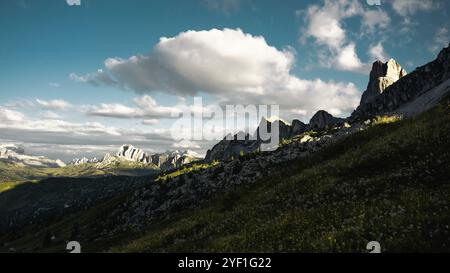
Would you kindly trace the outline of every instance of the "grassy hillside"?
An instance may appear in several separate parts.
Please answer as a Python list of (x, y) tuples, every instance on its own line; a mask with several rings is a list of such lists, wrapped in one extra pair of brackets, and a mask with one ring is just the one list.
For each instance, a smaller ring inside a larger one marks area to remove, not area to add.
[(121, 161), (117, 161), (105, 167), (99, 168), (93, 163), (77, 165), (71, 165), (61, 168), (51, 168), (33, 167), (16, 164), (3, 161), (0, 161), (0, 192), (8, 188), (5, 183), (9, 184), (13, 182), (18, 183), (29, 181), (36, 181), (52, 177), (89, 177), (109, 175), (148, 175), (157, 172), (156, 166), (131, 162)]
[[(384, 252), (412, 251), (419, 252), (450, 252), (450, 145), (450, 101), (442, 104), (416, 118), (399, 121), (395, 118), (379, 118), (370, 129), (352, 135), (305, 158), (283, 164), (276, 173), (251, 186), (240, 186), (231, 192), (217, 195), (196, 211), (186, 210), (147, 227), (145, 231), (137, 233), (125, 231), (121, 234), (110, 236), (98, 229), (98, 223), (109, 217), (115, 207), (120, 206), (127, 196), (120, 196), (100, 205), (50, 225), (40, 231), (23, 236), (19, 240), (11, 242), (6, 238), (0, 238), (0, 242), (8, 241), (10, 246), (27, 251), (64, 251), (63, 240), (74, 238), (74, 229), (85, 251), (96, 252), (108, 251), (117, 252), (336, 252), (365, 252), (367, 242), (375, 240), (380, 242)], [(49, 234), (56, 234), (60, 241), (46, 246), (41, 244)]]
[(380, 242), (384, 251), (450, 251), (450, 166), (450, 114), (448, 101), (416, 119), (384, 124), (381, 118), (375, 127), (352, 136), (308, 158), (294, 162), (280, 169), (278, 174), (267, 178), (254, 188), (248, 189), (242, 188), (207, 205), (200, 211), (182, 213), (175, 219), (148, 228), (147, 234), (111, 250), (126, 252), (182, 252), (186, 251), (207, 252), (213, 251), (226, 252), (256, 251), (261, 252), (285, 252), (296, 251), (319, 252), (365, 251), (366, 243), (375, 239)]

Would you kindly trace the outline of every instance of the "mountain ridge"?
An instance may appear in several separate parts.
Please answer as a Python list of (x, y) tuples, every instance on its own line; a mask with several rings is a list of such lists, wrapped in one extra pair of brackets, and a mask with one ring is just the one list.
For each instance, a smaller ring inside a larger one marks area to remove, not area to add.
[[(384, 251), (418, 250), (448, 251), (450, 230), (445, 225), (450, 218), (449, 209), (449, 140), (450, 97), (445, 86), (450, 68), (445, 50), (438, 57), (438, 62), (424, 68), (426, 75), (420, 79), (422, 69), (404, 76), (376, 96), (375, 100), (359, 106), (360, 115), (356, 118), (336, 121), (324, 112), (319, 113), (316, 120), (308, 125), (297, 122), (288, 125), (281, 121), (263, 122), (261, 126), (284, 126), (287, 130), (279, 130), (291, 135), (294, 126), (303, 133), (283, 140), (278, 149), (265, 153), (258, 151), (236, 155), (229, 159), (210, 163), (199, 163), (163, 174), (152, 180), (149, 176), (142, 180), (145, 185), (100, 205), (79, 212), (76, 216), (61, 214), (61, 218), (48, 216), (54, 221), (43, 226), (29, 224), (29, 228), (40, 232), (18, 240), (21, 229), (11, 225), (17, 237), (0, 234), (0, 241), (9, 243), (2, 249), (12, 246), (20, 251), (61, 250), (59, 241), (41, 244), (47, 234), (56, 234), (62, 241), (73, 237), (73, 225), (81, 226), (76, 239), (84, 242), (87, 251), (128, 252), (243, 251), (256, 252), (279, 251), (283, 252), (300, 251), (364, 251), (368, 239), (383, 242)], [(399, 97), (418, 82), (420, 92), (401, 103), (390, 105), (396, 110), (434, 92), (445, 97), (435, 101), (429, 110), (421, 109), (405, 119), (385, 114), (384, 102), (397, 91)], [(15, 221), (18, 215), (23, 222), (28, 223), (30, 215), (23, 215), (21, 210), (11, 209), (2, 214), (4, 226)], [(225, 149), (239, 147), (243, 142), (252, 145), (259, 142), (248, 139), (249, 134), (240, 133), (246, 140), (223, 140), (216, 145), (223, 145)], [(0, 196), (0, 202), (12, 202), (19, 189), (12, 189)], [(325, 125), (324, 129), (309, 130), (311, 124)], [(375, 111), (364, 112), (369, 104)], [(55, 184), (64, 183), (62, 177)], [(40, 207), (37, 198), (35, 207)]]
[(96, 158), (90, 159), (85, 158), (72, 160), (74, 165), (87, 164), (94, 164), (99, 168), (103, 168), (117, 164), (123, 161), (129, 162), (129, 164), (135, 163), (136, 168), (153, 166), (155, 169), (158, 168), (163, 171), (165, 171), (178, 168), (190, 163), (200, 160), (199, 156), (195, 153), (189, 150), (181, 151), (177, 150), (160, 153), (150, 154), (139, 148), (137, 148), (130, 144), (123, 144), (114, 155), (107, 153), (102, 160), (97, 160)]
[(0, 160), (25, 166), (40, 167), (48, 167), (52, 168), (57, 167), (65, 167), (66, 165), (64, 162), (58, 159), (54, 160), (48, 158), (43, 156), (33, 156), (25, 154), (25, 149), (16, 145), (12, 144), (8, 144), (4, 145), (0, 145)]
[[(428, 108), (419, 107), (416, 111), (410, 111), (406, 113), (400, 111), (394, 112), (402, 106), (413, 101), (419, 97), (428, 93), (450, 79), (450, 43), (447, 47), (441, 50), (436, 59), (418, 68), (409, 74), (402, 77), (391, 85), (387, 87), (384, 91), (369, 102), (360, 104), (348, 119), (350, 122), (372, 117), (376, 115), (389, 114), (404, 114), (412, 115), (419, 114), (433, 106), (433, 104), (428, 105)], [(449, 91), (444, 87), (439, 95), (440, 98), (444, 97)]]

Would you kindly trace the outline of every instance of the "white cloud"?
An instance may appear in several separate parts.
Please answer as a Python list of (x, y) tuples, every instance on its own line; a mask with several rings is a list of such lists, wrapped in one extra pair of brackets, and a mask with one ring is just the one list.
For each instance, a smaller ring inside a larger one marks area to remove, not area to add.
[(44, 119), (60, 119), (61, 117), (60, 115), (54, 112), (50, 111), (44, 111), (40, 113), (39, 116)]
[(346, 41), (347, 35), (345, 30), (342, 25), (342, 20), (358, 15), (363, 14), (363, 9), (360, 3), (355, 0), (345, 0), (335, 1), (325, 0), (322, 6), (316, 5), (312, 5), (308, 7), (304, 18), (308, 24), (304, 33), (307, 37), (314, 37), (318, 43), (328, 46), (334, 49), (340, 49)]
[(352, 42), (347, 45), (348, 46), (343, 47), (337, 55), (335, 59), (333, 64), (335, 68), (346, 71), (353, 71), (365, 74), (369, 73), (371, 68), (374, 61), (379, 60), (385, 62), (391, 57), (386, 53), (382, 43), (380, 42), (370, 47), (368, 53), (370, 60), (366, 63), (362, 62), (358, 56), (356, 49), (356, 45)]
[(372, 61), (379, 60), (383, 62), (385, 62), (390, 58), (388, 54), (385, 51), (383, 46), (381, 42), (377, 43), (377, 44), (372, 46), (369, 51), (369, 55), (371, 56), (372, 60)]
[(348, 45), (340, 49), (336, 58), (335, 64), (338, 69), (349, 71), (356, 71), (361, 70), (364, 66), (364, 65), (359, 58), (356, 52), (356, 45), (353, 43), (349, 43)]
[(142, 121), (142, 124), (147, 125), (155, 125), (159, 123), (159, 120), (157, 119), (146, 119)]
[(24, 115), (20, 112), (6, 108), (0, 106), (0, 120), (4, 123), (19, 122), (23, 120), (24, 119)]
[(99, 133), (104, 133), (114, 135), (119, 134), (116, 129), (106, 127), (98, 123), (93, 123), (89, 122), (83, 123), (75, 123), (59, 120), (54, 120), (55, 115), (51, 119), (43, 118), (43, 115), (38, 119), (32, 119), (20, 112), (8, 109), (4, 107), (0, 107), (0, 116), (4, 122), (0, 123), (0, 128), (11, 128), (23, 130), (49, 132), (67, 132), (80, 134)]
[(35, 103), (32, 100), (28, 99), (21, 99), (13, 101), (12, 101), (5, 104), (5, 106), (11, 109), (18, 109), (35, 107)]
[[(403, 20), (399, 28), (399, 33), (409, 35), (413, 32), (414, 28), (418, 26), (419, 24), (413, 20), (416, 13), (423, 11), (430, 11), (435, 9), (441, 6), (437, 0), (391, 0), (390, 3), (394, 11), (399, 15), (403, 17)], [(409, 36), (408, 39), (412, 39)]]
[(112, 86), (116, 86), (119, 84), (118, 83), (111, 79), (102, 69), (98, 69), (97, 72), (81, 76), (76, 74), (77, 73), (71, 73), (69, 76), (70, 79), (76, 82), (84, 83), (88, 83), (95, 86), (104, 85)]
[(444, 27), (439, 27), (441, 28), (438, 28), (433, 39), (432, 43), (433, 44), (429, 46), (429, 51), (434, 54), (441, 50), (442, 48), (447, 47), (450, 41), (450, 37), (448, 28)]
[(143, 117), (154, 117), (156, 118), (161, 117), (166, 118), (171, 117), (171, 114), (174, 113), (178, 112), (177, 107), (173, 107), (163, 106), (158, 104), (155, 99), (148, 95), (145, 95), (134, 99), (134, 102), (139, 108), (142, 112)]
[(198, 149), (202, 147), (197, 143), (192, 141), (185, 140), (182, 140), (182, 141), (174, 143), (172, 146), (172, 148), (179, 149)]
[(389, 2), (391, 3), (393, 8), (399, 15), (404, 16), (411, 16), (420, 11), (428, 11), (433, 9), (438, 5), (432, 0), (393, 0)]
[[(42, 148), (34, 150), (39, 155), (44, 155), (71, 161), (72, 158), (86, 156), (89, 151), (88, 147), (114, 147), (116, 149), (125, 143), (132, 143), (141, 148), (155, 149), (163, 151), (174, 143), (174, 140), (170, 138), (170, 131), (161, 129), (150, 129), (146, 131), (128, 128), (119, 128), (111, 126), (107, 126), (98, 122), (74, 122), (55, 119), (57, 117), (45, 117), (44, 115), (32, 116), (28, 116), (22, 113), (0, 105), (0, 138), (1, 142), (25, 143), (28, 146), (32, 145), (37, 146), (44, 146), (50, 150), (46, 151)], [(73, 147), (81, 147), (78, 150)], [(59, 150), (58, 147), (65, 147)], [(101, 154), (96, 154), (96, 156), (101, 156)], [(208, 147), (202, 147), (203, 150)]]
[(379, 9), (375, 9), (373, 10), (369, 10), (365, 11), (362, 15), (363, 19), (362, 23), (364, 28), (371, 33), (373, 33), (377, 28), (381, 29), (385, 29), (389, 26), (391, 22), (391, 18), (390, 17), (384, 10)]
[(263, 86), (271, 82), (282, 80), (289, 72), (294, 60), (294, 53), (288, 49), (280, 51), (273, 47), (268, 46), (263, 37), (248, 35), (239, 30), (226, 29), (222, 30), (213, 29), (209, 31), (190, 31), (184, 32), (173, 38), (161, 38), (151, 54), (134, 56), (126, 60), (118, 58), (110, 58), (105, 61), (105, 66), (112, 75), (123, 87), (141, 92), (148, 92), (162, 90), (184, 95), (197, 93), (201, 91), (212, 93), (222, 93), (234, 90), (244, 93), (261, 93)]
[(180, 107), (170, 107), (158, 105), (156, 101), (152, 97), (148, 95), (144, 95), (134, 99), (135, 106), (131, 107), (118, 103), (112, 103), (108, 104), (104, 103), (99, 105), (85, 105), (81, 107), (83, 112), (88, 115), (94, 116), (98, 116), (116, 118), (144, 118), (148, 120), (163, 118), (172, 118), (171, 114), (179, 111)]
[(335, 18), (338, 16), (330, 16), (326, 10), (322, 10), (316, 6), (312, 6), (308, 11), (309, 22), (308, 27), (306, 33), (309, 36), (314, 36), (319, 43), (324, 44), (333, 48), (340, 48), (345, 41), (346, 37), (345, 31), (342, 27), (339, 18)]
[(66, 3), (70, 6), (80, 6), (81, 4), (81, 0), (66, 0)]
[(46, 109), (57, 110), (67, 110), (73, 107), (72, 106), (69, 102), (59, 99), (54, 100), (50, 100), (46, 101), (47, 100), (36, 99), (36, 103), (41, 107)]
[(58, 83), (54, 82), (50, 82), (49, 85), (50, 87), (57, 88), (61, 87), (62, 86)]
[[(221, 30), (213, 29), (208, 31), (191, 31), (183, 32), (172, 38), (162, 38), (150, 54), (133, 56), (128, 59), (110, 58), (105, 61), (105, 70), (84, 76), (72, 75), (73, 79), (95, 85), (112, 85), (127, 90), (133, 90), (138, 93), (152, 93), (163, 92), (182, 97), (204, 93), (214, 96), (220, 103), (245, 104), (266, 104), (277, 103), (285, 110), (303, 108), (309, 113), (326, 107), (339, 109), (343, 113), (348, 113), (356, 106), (360, 95), (354, 85), (334, 82), (324, 82), (320, 80), (304, 80), (290, 74), (295, 62), (295, 51), (290, 48), (280, 50), (267, 44), (263, 37), (247, 34), (239, 29), (227, 29)], [(123, 112), (127, 115), (146, 116), (154, 118), (171, 108), (160, 108), (151, 97), (143, 97), (142, 103), (149, 112), (135, 112), (127, 108), (108, 105), (102, 107), (118, 110), (113, 112)], [(92, 109), (91, 114), (100, 113), (106, 115), (106, 109), (100, 112)], [(328, 105), (333, 101), (337, 105)]]
[(86, 83), (88, 82), (88, 78), (90, 77), (84, 76), (80, 76), (75, 73), (71, 73), (69, 76), (70, 79), (77, 82)]
[(380, 9), (369, 9), (364, 6), (358, 0), (340, 0), (338, 1), (324, 0), (322, 5), (312, 5), (307, 8), (306, 12), (298, 12), (297, 15), (303, 15), (307, 26), (303, 31), (300, 41), (305, 42), (308, 37), (312, 37), (318, 45), (326, 48), (326, 50), (318, 49), (319, 64), (324, 67), (333, 68), (340, 70), (361, 73), (368, 73), (370, 65), (361, 61), (361, 58), (357, 55), (356, 43), (350, 40), (346, 31), (343, 26), (345, 20), (354, 17), (361, 17), (363, 34), (374, 34), (375, 30), (380, 29), (384, 29), (389, 26), (391, 19), (387, 13)]
[(86, 114), (94, 116), (112, 117), (117, 118), (136, 118), (142, 116), (139, 109), (134, 108), (126, 106), (122, 104), (116, 103), (104, 103), (97, 106), (93, 105), (87, 105), (82, 107), (82, 108)]

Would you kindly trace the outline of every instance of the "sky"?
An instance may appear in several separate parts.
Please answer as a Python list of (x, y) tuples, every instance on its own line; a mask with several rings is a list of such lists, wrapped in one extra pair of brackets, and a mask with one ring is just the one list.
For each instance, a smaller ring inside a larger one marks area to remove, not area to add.
[(298, 119), (307, 122), (316, 111), (323, 109), (336, 116), (346, 117), (357, 107), (367, 84), (371, 65), (376, 60), (395, 59), (409, 72), (433, 59), (450, 42), (450, 2), (442, 0), (385, 0), (377, 1), (355, 0), (281, 1), (267, 0), (47, 0), (0, 0), (0, 144), (14, 143), (25, 147), (27, 153), (70, 161), (73, 157), (100, 157), (107, 152), (115, 152), (122, 144), (129, 143), (152, 153), (178, 149), (189, 149), (202, 155), (218, 141), (186, 138), (174, 138), (171, 129), (176, 122), (174, 112), (199, 110), (193, 105), (194, 97), (201, 97), (205, 109), (218, 105), (279, 105), (280, 117), (286, 120)]

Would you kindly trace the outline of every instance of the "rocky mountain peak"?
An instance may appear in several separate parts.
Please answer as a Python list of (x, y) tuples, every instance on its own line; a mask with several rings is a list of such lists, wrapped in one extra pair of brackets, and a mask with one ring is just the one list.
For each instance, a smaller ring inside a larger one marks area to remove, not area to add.
[(38, 156), (26, 155), (24, 148), (18, 146), (13, 144), (6, 144), (4, 145), (0, 145), (0, 160), (12, 163), (15, 163), (27, 166), (40, 167), (62, 167), (66, 166), (65, 163), (58, 159), (54, 160), (47, 158), (43, 156)]
[(174, 151), (166, 151), (165, 153), (155, 154), (150, 157), (150, 162), (157, 166), (163, 171), (181, 167), (182, 166), (198, 160), (200, 160), (200, 156), (196, 153), (192, 151), (188, 150), (180, 151), (179, 149)]
[(24, 148), (18, 146), (14, 144), (3, 144), (5, 145), (0, 145), (0, 157), (5, 156), (7, 156), (8, 153), (13, 153), (23, 155), (25, 154), (25, 152)]
[(385, 63), (378, 60), (373, 63), (372, 68), (370, 75), (369, 83), (366, 90), (362, 95), (361, 104), (370, 102), (379, 95), (383, 93), (385, 89), (397, 81), (401, 78), (407, 75), (407, 73), (396, 60), (391, 59)]
[(391, 58), (386, 64), (387, 70), (386, 68), (386, 73), (385, 77), (389, 77), (395, 80), (396, 81), (401, 78), (407, 75), (407, 74), (406, 70), (402, 68), (400, 64), (395, 60)]
[(264, 117), (262, 118), (261, 123), (263, 122), (268, 123), (273, 123), (278, 122), (282, 123), (286, 125), (290, 125), (290, 123), (277, 116), (272, 116), (268, 118)]
[(319, 110), (311, 119), (309, 123), (309, 128), (312, 129), (324, 129), (330, 126), (340, 123), (343, 120), (341, 119), (333, 116), (327, 112), (323, 110)]
[(293, 135), (297, 135), (302, 133), (306, 131), (307, 129), (307, 125), (301, 121), (296, 119), (295, 118), (292, 122), (292, 127)]
[[(450, 92), (450, 46), (443, 49), (435, 60), (418, 68), (408, 75), (393, 59), (380, 66), (380, 62), (376, 62), (370, 78), (368, 88), (364, 93), (359, 107), (354, 111), (349, 119), (351, 121), (366, 119), (377, 115), (388, 114), (395, 114), (405, 116), (411, 116), (425, 111), (435, 105), (446, 95)], [(380, 73), (385, 76), (376, 78)]]
[(374, 80), (387, 74), (386, 73), (385, 65), (382, 61), (378, 60), (373, 63), (372, 68), (370, 72), (370, 79), (373, 80)]
[[(257, 140), (261, 140), (260, 134), (263, 133), (268, 133), (272, 132), (272, 128), (278, 128), (279, 132), (279, 137), (282, 138), (289, 138), (292, 134), (292, 125), (288, 122), (276, 116), (271, 116), (273, 117), (267, 118), (263, 117), (256, 130), (254, 134), (254, 136)], [(245, 138), (241, 138), (239, 139), (243, 139)], [(259, 130), (261, 129), (262, 131)]]
[(143, 150), (136, 148), (133, 146), (129, 144), (124, 144), (126, 145), (122, 145), (117, 154), (118, 157), (123, 158), (129, 161), (144, 163), (148, 163), (150, 162), (149, 155), (144, 152)]

